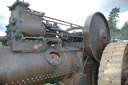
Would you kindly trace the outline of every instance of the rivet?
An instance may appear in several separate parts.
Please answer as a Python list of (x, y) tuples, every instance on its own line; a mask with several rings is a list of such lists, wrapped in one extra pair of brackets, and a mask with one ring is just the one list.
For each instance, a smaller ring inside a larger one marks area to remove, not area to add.
[(32, 81), (35, 82), (35, 80)]
[(42, 78), (41, 75), (40, 78)]
[(9, 85), (7, 83), (4, 85)]
[(30, 79), (33, 80), (33, 78)]
[(39, 79), (36, 80), (39, 81)]
[(48, 74), (51, 76), (52, 76), (52, 74)]
[(14, 82), (11, 82), (11, 84), (14, 84)]
[(22, 85), (20, 82), (19, 85)]
[(28, 82), (31, 83), (31, 81)]
[(46, 79), (47, 79), (47, 77), (43, 78)]
[(50, 78), (49, 75), (48, 78)]
[(29, 81), (29, 79), (26, 80)]
[(19, 83), (19, 81), (16, 82)]
[(24, 80), (21, 81), (24, 82)]
[(26, 82), (23, 83), (26, 84)]
[(36, 78), (37, 80), (37, 77)]

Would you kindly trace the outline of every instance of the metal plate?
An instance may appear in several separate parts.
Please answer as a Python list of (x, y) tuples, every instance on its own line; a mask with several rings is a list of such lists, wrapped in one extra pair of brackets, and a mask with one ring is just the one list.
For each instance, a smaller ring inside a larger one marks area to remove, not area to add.
[(87, 55), (88, 56), (92, 59), (98, 61), (100, 61), (102, 53), (105, 47), (110, 41), (110, 35), (108, 26), (107, 21), (102, 13), (98, 12), (97, 12), (93, 14), (88, 17), (85, 23), (83, 31), (84, 37), (83, 35), (84, 41), (85, 51)]

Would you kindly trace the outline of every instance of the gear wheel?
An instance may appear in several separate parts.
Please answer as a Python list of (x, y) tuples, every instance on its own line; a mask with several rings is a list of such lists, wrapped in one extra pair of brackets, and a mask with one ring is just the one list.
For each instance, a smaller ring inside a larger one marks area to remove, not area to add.
[(126, 84), (128, 79), (128, 43), (111, 43), (107, 45), (102, 55), (102, 58), (100, 62), (99, 72), (98, 79), (98, 85), (124, 85), (128, 85), (128, 84)]

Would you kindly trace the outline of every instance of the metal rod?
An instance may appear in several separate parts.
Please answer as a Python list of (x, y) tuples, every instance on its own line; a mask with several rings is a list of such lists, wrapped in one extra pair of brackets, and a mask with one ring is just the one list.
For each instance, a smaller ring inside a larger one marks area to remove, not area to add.
[[(63, 23), (59, 23), (57, 22), (58, 24), (62, 24), (62, 25), (70, 26), (72, 28), (72, 27), (74, 25), (74, 26), (83, 27), (81, 25), (74, 24), (66, 21), (63, 21), (64, 20), (56, 19), (56, 18), (49, 17), (44, 15), (42, 16), (42, 18), (47, 18), (47, 19), (55, 20), (60, 22), (63, 22)], [(43, 14), (42, 13), (34, 10), (31, 10), (30, 8), (28, 12), (31, 14), (36, 15), (36, 16), (40, 16), (41, 17), (40, 14)], [(36, 13), (39, 13), (39, 15), (32, 13), (31, 12), (36, 12)], [(52, 21), (52, 22), (55, 22), (55, 21)], [(69, 25), (66, 25), (66, 24), (69, 24)], [(65, 22), (66, 24), (64, 24)], [(30, 11), (30, 12), (29, 12)], [(50, 21), (50, 20), (49, 20)]]
[(50, 22), (56, 23), (62, 25), (69, 26), (71, 26), (63, 23), (56, 22), (51, 20), (43, 19)]
[(43, 16), (43, 17), (54, 20), (58, 21), (69, 24), (71, 25), (69, 26), (73, 25), (77, 26), (82, 27), (82, 26), (75, 24), (65, 21), (57, 19), (51, 17), (45, 16)]
[[(79, 38), (83, 38), (81, 36), (71, 35), (73, 34), (68, 34), (69, 38), (70, 37), (76, 38), (74, 37)], [(61, 36), (59, 34), (55, 33), (46, 32), (46, 34), (55, 35)]]
[(72, 29), (73, 28), (69, 28), (65, 31), (77, 30), (75, 29), (83, 29), (83, 27), (75, 27)]

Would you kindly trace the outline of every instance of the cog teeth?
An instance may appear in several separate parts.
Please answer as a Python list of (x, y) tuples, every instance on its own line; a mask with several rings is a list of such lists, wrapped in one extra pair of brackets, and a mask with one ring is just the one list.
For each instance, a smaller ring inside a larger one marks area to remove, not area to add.
[(98, 80), (98, 85), (121, 85), (122, 74), (123, 68), (123, 63), (124, 55), (126, 54), (124, 54), (127, 49), (128, 52), (128, 49), (125, 48), (128, 47), (128, 44), (126, 43), (111, 43), (109, 44), (108, 44), (103, 53), (102, 56), (100, 63), (99, 71)]

